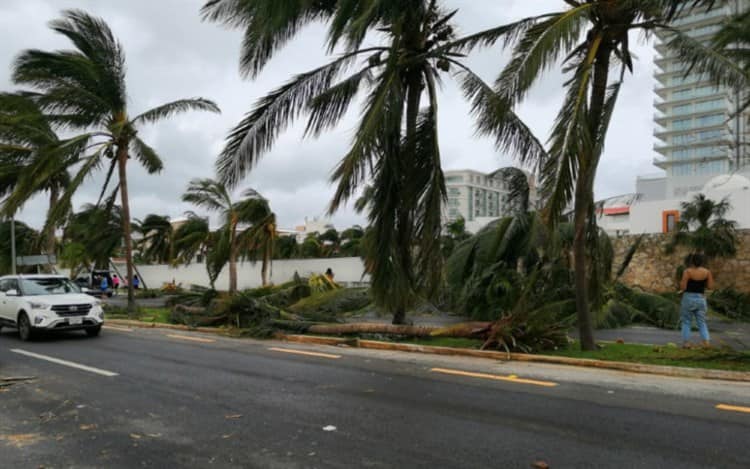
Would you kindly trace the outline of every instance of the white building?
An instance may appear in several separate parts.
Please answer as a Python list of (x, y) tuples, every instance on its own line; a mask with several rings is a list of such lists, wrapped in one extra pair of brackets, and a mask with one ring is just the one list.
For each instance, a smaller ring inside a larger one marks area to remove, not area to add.
[(316, 217), (309, 219), (306, 216), (304, 225), (296, 226), (294, 230), (296, 237), (298, 243), (302, 243), (308, 235), (313, 233), (320, 234), (335, 228), (329, 219), (323, 219)]
[[(664, 177), (639, 179), (637, 191), (645, 200), (670, 199), (680, 198), (703, 187), (707, 181), (715, 176), (737, 170), (750, 162), (750, 131), (748, 122), (750, 111), (732, 119), (748, 90), (739, 91), (716, 85), (705, 75), (694, 73), (684, 76), (688, 67), (664, 46), (669, 39), (668, 31), (660, 31), (658, 35), (656, 64), (655, 137), (659, 140), (654, 149), (660, 156), (654, 160), (654, 164), (665, 171)], [(723, 0), (707, 12), (701, 9), (688, 9), (672, 24), (686, 34), (701, 41), (709, 40), (719, 29), (729, 16), (745, 10), (750, 6), (750, 0)]]
[[(446, 222), (461, 218), (465, 219), (467, 231), (475, 233), (490, 222), (507, 215), (510, 211), (509, 192), (505, 180), (499, 176), (497, 171), (488, 174), (473, 170), (452, 170), (444, 172), (448, 196), (447, 205), (443, 211), (444, 218)], [(530, 189), (531, 203), (535, 204), (537, 199), (534, 175), (524, 171), (527, 175)]]

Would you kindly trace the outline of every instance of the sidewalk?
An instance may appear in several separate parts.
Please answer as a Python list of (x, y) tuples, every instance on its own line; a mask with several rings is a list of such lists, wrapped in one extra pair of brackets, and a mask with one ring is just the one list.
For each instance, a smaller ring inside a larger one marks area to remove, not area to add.
[[(681, 342), (680, 331), (676, 329), (672, 330), (646, 326), (632, 326), (625, 328), (596, 330), (595, 334), (596, 340), (614, 341), (621, 339), (626, 343), (665, 345), (669, 343), (679, 344)], [(708, 323), (712, 343), (717, 346), (725, 344), (737, 350), (750, 350), (750, 324), (739, 322), (726, 322), (709, 318)], [(698, 342), (700, 338), (697, 331), (693, 331), (693, 341)], [(570, 336), (578, 338), (578, 330), (570, 331)]]

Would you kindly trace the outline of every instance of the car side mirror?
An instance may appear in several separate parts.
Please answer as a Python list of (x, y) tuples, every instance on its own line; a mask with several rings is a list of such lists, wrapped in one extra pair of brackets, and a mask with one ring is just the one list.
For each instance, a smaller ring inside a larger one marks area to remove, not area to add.
[(14, 289), (12, 289), (5, 292), (6, 297), (7, 296), (18, 296), (18, 291)]

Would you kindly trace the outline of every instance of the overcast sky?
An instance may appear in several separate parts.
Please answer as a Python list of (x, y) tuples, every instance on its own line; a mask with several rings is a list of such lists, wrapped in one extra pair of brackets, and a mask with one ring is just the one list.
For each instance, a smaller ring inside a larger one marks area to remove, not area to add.
[[(29, 48), (50, 49), (71, 48), (65, 40), (48, 29), (47, 23), (66, 8), (81, 8), (106, 20), (124, 45), (127, 59), (127, 80), (131, 115), (173, 99), (200, 96), (214, 100), (222, 108), (222, 115), (191, 113), (141, 130), (141, 137), (158, 151), (166, 163), (163, 173), (149, 176), (135, 164), (128, 165), (132, 216), (140, 219), (150, 212), (178, 217), (192, 208), (179, 200), (190, 178), (213, 176), (213, 165), (228, 130), (235, 125), (259, 98), (294, 75), (320, 65), (326, 59), (323, 48), (325, 29), (318, 24), (307, 28), (271, 62), (260, 77), (253, 81), (240, 77), (238, 63), (241, 34), (200, 20), (199, 9), (205, 0), (1, 0), (0, 5), (0, 89), (13, 90), (8, 68), (19, 51)], [(354, 108), (339, 128), (318, 139), (300, 139), (302, 123), (284, 134), (276, 146), (240, 186), (254, 188), (268, 198), (282, 228), (291, 228), (309, 218), (323, 215), (333, 190), (328, 181), (331, 170), (347, 149), (358, 114)], [(651, 163), (653, 156), (653, 49), (641, 38), (633, 37), (638, 62), (633, 75), (627, 76), (617, 107), (596, 181), (596, 195), (600, 198), (633, 191), (636, 175), (659, 172)], [(468, 109), (453, 81), (446, 79), (440, 98), (440, 138), (444, 169), (490, 170), (513, 163), (513, 156), (498, 153), (489, 139), (476, 138)], [(441, 0), (446, 7), (460, 9), (454, 19), (463, 35), (532, 15), (562, 8), (562, 0)], [(563, 95), (561, 75), (555, 71), (539, 82), (518, 112), (536, 133), (545, 141)], [(508, 58), (499, 47), (471, 57), (470, 65), (487, 80), (493, 81)], [(48, 204), (38, 198), (28, 203), (19, 219), (38, 227), (42, 224)], [(76, 206), (96, 200), (102, 177), (92, 178), (74, 200)], [(349, 208), (340, 211), (332, 220), (339, 229), (364, 221)]]

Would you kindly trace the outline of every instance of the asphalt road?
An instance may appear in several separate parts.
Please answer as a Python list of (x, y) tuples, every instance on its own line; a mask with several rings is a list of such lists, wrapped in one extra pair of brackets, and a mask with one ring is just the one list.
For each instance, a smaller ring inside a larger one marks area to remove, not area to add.
[(555, 468), (614, 467), (747, 468), (750, 463), (750, 413), (715, 408), (721, 404), (750, 407), (750, 385), (687, 380), (536, 365), (505, 365), (488, 360), (464, 359), (229, 339), (164, 330), (105, 329), (96, 340), (72, 333), (32, 343), (23, 343), (7, 328), (0, 335), (0, 376), (36, 376), (35, 380), (0, 389), (0, 468), (104, 467), (220, 467), (299, 468), (405, 467), (528, 468), (540, 460)]

